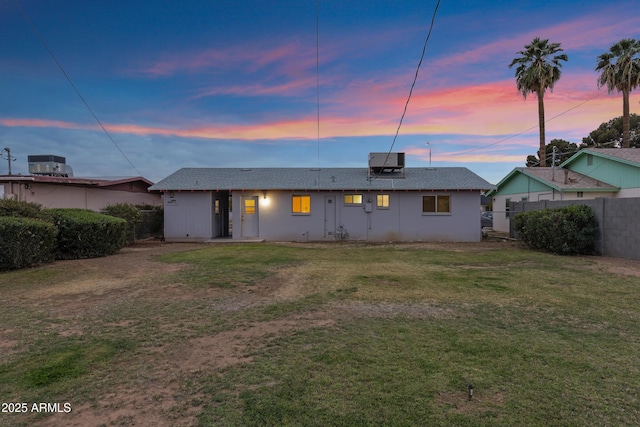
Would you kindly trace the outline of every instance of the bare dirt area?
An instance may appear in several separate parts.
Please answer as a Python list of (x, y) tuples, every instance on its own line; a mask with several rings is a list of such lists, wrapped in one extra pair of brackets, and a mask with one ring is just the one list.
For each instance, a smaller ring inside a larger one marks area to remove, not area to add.
[[(261, 322), (249, 321), (229, 330), (168, 343), (136, 351), (135, 359), (121, 369), (126, 370), (133, 366), (145, 368), (140, 372), (133, 372), (125, 381), (117, 380), (103, 389), (101, 396), (92, 396), (90, 403), (72, 403), (73, 412), (57, 414), (36, 421), (31, 425), (50, 426), (127, 425), (175, 426), (196, 424), (202, 405), (192, 391), (186, 392), (182, 386), (183, 382), (206, 372), (216, 372), (237, 364), (252, 362), (251, 353), (263, 347), (275, 338), (301, 329), (332, 326), (336, 320), (348, 316), (388, 317), (400, 314), (419, 318), (442, 317), (453, 315), (446, 310), (419, 303), (390, 303), (370, 304), (350, 302), (326, 305), (322, 311), (295, 315)], [(85, 333), (83, 325), (73, 320), (87, 315), (98, 307), (106, 306), (116, 300), (131, 300), (139, 297), (189, 302), (207, 299), (211, 312), (241, 310), (273, 300), (293, 300), (301, 296), (295, 285), (304, 272), (285, 268), (284, 274), (267, 278), (252, 286), (239, 286), (231, 290), (222, 288), (188, 289), (182, 283), (165, 283), (159, 288), (154, 279), (186, 267), (184, 265), (163, 263), (154, 259), (158, 255), (207, 247), (197, 243), (162, 243), (153, 241), (139, 243), (109, 257), (75, 261), (57, 262), (43, 268), (78, 271), (63, 282), (23, 289), (12, 289), (4, 298), (37, 301), (38, 307), (53, 313), (63, 326), (53, 323), (49, 328), (61, 337), (81, 336)], [(501, 239), (471, 243), (385, 243), (391, 247), (418, 248), (457, 251), (489, 251), (521, 247), (519, 243)], [(591, 269), (640, 277), (640, 262), (602, 257), (587, 257)], [(7, 351), (16, 344), (11, 330), (0, 330), (0, 350)], [(103, 326), (111, 328), (128, 328), (136, 326), (133, 320), (122, 319)], [(309, 246), (331, 246), (326, 243), (277, 243), (296, 247)], [(180, 321), (168, 321), (162, 327), (178, 329)], [(341, 246), (366, 247), (364, 243), (336, 243)], [(457, 409), (463, 411), (473, 411), (473, 401)], [(500, 396), (484, 396), (490, 400), (500, 401)]]

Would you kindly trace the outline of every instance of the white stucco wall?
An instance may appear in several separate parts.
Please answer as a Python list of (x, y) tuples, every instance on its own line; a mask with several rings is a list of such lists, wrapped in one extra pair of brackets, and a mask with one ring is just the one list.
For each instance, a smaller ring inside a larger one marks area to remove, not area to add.
[[(258, 201), (256, 237), (269, 241), (315, 241), (339, 239), (337, 231), (341, 225), (348, 234), (347, 240), (376, 241), (449, 241), (472, 242), (481, 240), (480, 213), (480, 192), (383, 192), (389, 195), (389, 208), (385, 209), (376, 207), (376, 192), (369, 193), (361, 192), (353, 193), (363, 195), (363, 204), (358, 206), (348, 206), (344, 204), (342, 192), (336, 192), (246, 191), (233, 191), (232, 196), (232, 209), (233, 239), (251, 238), (246, 231), (253, 228), (247, 224), (243, 225), (242, 210), (242, 199), (256, 197)], [(183, 192), (165, 193), (165, 239), (170, 240), (206, 240), (221, 235), (217, 229), (213, 205), (217, 193), (207, 192)], [(451, 213), (441, 214), (422, 214), (422, 195), (450, 195)], [(310, 195), (310, 214), (292, 214), (292, 195)], [(371, 210), (367, 213), (367, 203), (371, 199)]]
[[(234, 238), (242, 238), (237, 226), (241, 221), (241, 197), (257, 196), (259, 201), (259, 237), (266, 240), (301, 241), (335, 240), (340, 225), (347, 231), (349, 240), (381, 241), (477, 241), (481, 240), (480, 215), (480, 192), (456, 192), (452, 193), (436, 192), (353, 192), (363, 195), (363, 204), (358, 206), (344, 205), (343, 196), (352, 192), (283, 192), (271, 191), (266, 193), (262, 192), (233, 192), (233, 203)], [(451, 214), (422, 214), (422, 195), (447, 195), (451, 196)], [(291, 197), (295, 195), (309, 195), (311, 199), (311, 212), (307, 214), (292, 214), (291, 209)], [(389, 208), (377, 208), (376, 203), (376, 194), (389, 194)], [(334, 206), (335, 220), (325, 213), (327, 208), (331, 211), (330, 205)], [(370, 212), (367, 212), (367, 204), (371, 203)], [(334, 199), (329, 205), (327, 199)]]
[(200, 241), (210, 239), (214, 235), (212, 215), (213, 203), (212, 193), (208, 191), (206, 192), (169, 192), (165, 193), (164, 202), (164, 213), (165, 217), (164, 226), (164, 235), (166, 240), (189, 240)]

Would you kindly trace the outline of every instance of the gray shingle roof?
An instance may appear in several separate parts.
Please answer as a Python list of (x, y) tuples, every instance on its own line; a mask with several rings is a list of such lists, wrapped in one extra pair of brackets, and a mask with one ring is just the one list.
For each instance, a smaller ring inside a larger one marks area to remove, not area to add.
[(562, 167), (569, 165), (582, 156), (590, 154), (617, 161), (631, 165), (636, 167), (640, 167), (640, 149), (636, 148), (585, 148), (580, 151), (560, 165)]
[(585, 150), (585, 151), (600, 155), (604, 157), (619, 159), (635, 165), (636, 166), (640, 167), (640, 149), (636, 148), (589, 148)]
[(404, 173), (385, 174), (384, 176), (369, 178), (369, 168), (323, 168), (319, 169), (299, 168), (182, 168), (149, 188), (153, 191), (206, 190), (489, 190), (494, 186), (464, 167), (446, 167), (444, 168), (405, 168)]
[[(560, 168), (544, 167), (520, 167), (516, 169), (528, 175), (535, 177), (544, 182), (551, 187), (561, 191), (571, 190), (574, 191), (599, 192), (617, 192), (619, 188), (600, 181), (572, 170)], [(565, 183), (565, 171), (567, 174)]]

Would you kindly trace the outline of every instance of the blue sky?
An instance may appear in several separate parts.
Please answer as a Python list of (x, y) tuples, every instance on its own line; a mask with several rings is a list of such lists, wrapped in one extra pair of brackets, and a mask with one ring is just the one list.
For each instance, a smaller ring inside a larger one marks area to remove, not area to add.
[[(329, 0), (219, 1), (64, 0), (20, 0), (20, 5), (113, 140), (105, 134), (44, 47), (14, 1), (0, 2), (0, 148), (9, 147), (16, 159), (11, 171), (26, 174), (28, 154), (64, 155), (77, 176), (143, 176), (156, 182), (182, 167), (366, 167), (368, 152), (389, 151), (413, 80), (436, 1)], [(432, 166), (465, 166), (494, 184), (538, 149), (537, 106), (535, 95), (524, 99), (515, 89), (514, 70), (507, 67), (517, 53), (536, 36), (561, 43), (569, 59), (553, 92), (546, 93), (547, 141), (558, 137), (577, 143), (604, 122), (622, 114), (621, 95), (597, 88), (596, 57), (622, 38), (640, 38), (640, 19), (635, 1), (578, 1), (445, 1), (441, 3), (409, 106), (393, 150), (407, 153), (407, 166), (428, 166), (430, 149)], [(640, 90), (631, 96), (631, 112), (640, 113)], [(318, 79), (316, 73), (316, 15), (319, 19)], [(0, 174), (7, 174), (7, 162), (0, 159)], [(318, 80), (320, 97), (319, 141), (317, 99)]]

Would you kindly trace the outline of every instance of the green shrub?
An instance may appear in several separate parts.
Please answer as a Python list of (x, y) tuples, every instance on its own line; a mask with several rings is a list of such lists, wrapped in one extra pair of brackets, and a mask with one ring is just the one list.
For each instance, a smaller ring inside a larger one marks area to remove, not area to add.
[(565, 255), (584, 254), (593, 254), (598, 230), (598, 224), (592, 209), (585, 205), (573, 205), (557, 209), (546, 209), (520, 213), (514, 216), (514, 225), (519, 237), (529, 246), (534, 249)]
[(104, 213), (111, 216), (123, 219), (127, 222), (126, 241), (128, 245), (134, 243), (136, 236), (136, 231), (142, 220), (142, 216), (138, 208), (128, 203), (119, 203), (106, 206), (103, 210)]
[(0, 199), (0, 217), (18, 217), (39, 219), (47, 221), (52, 220), (49, 214), (44, 210), (40, 204), (6, 199)]
[(114, 254), (125, 245), (125, 241), (127, 222), (123, 219), (82, 209), (50, 209), (54, 223), (58, 228), (59, 232), (56, 253), (56, 259), (75, 259), (99, 257)]
[(0, 218), (0, 270), (8, 270), (24, 268), (33, 265), (53, 261), (56, 242), (57, 228), (50, 223), (35, 219), (6, 216)]

